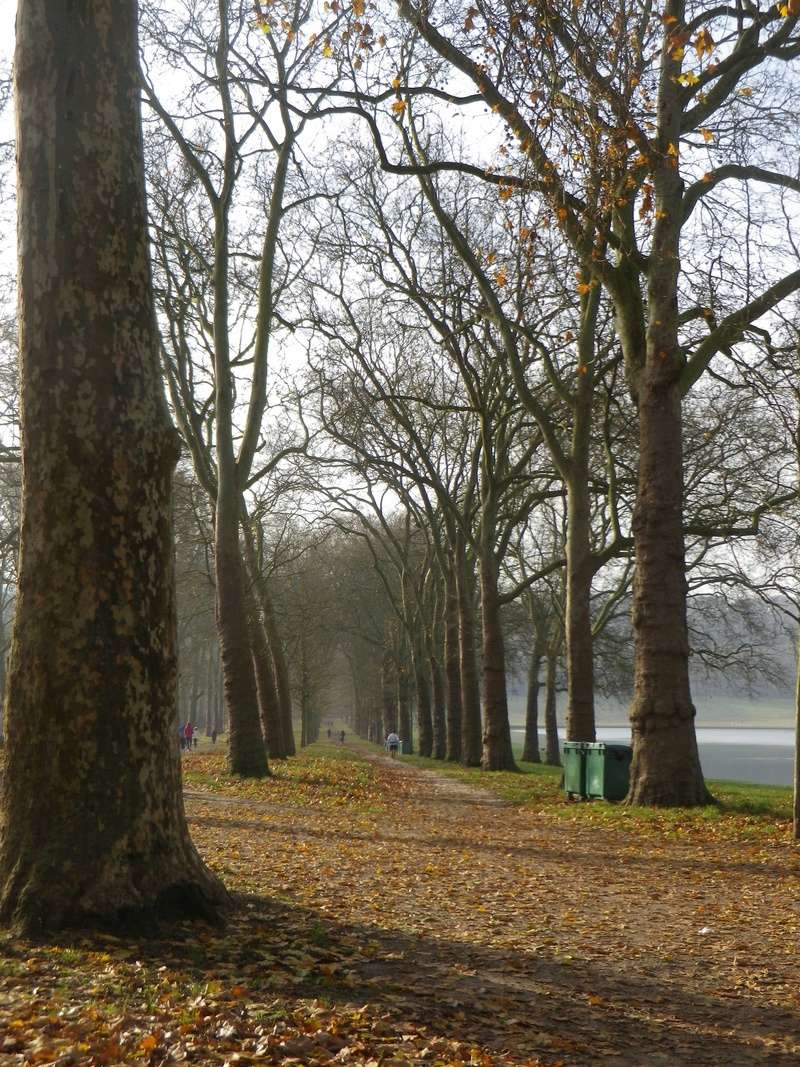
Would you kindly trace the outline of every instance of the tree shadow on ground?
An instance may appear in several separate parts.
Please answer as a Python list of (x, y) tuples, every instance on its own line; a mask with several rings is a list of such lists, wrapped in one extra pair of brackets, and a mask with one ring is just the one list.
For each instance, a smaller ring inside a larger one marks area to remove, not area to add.
[(195, 990), (212, 981), (242, 982), (248, 990), (240, 1005), (243, 1028), (249, 1010), (259, 1003), (285, 997), (287, 1011), (298, 1001), (315, 997), (330, 1006), (367, 1004), (401, 1034), (404, 1027), (422, 1027), (433, 1036), (472, 1043), (513, 1061), (579, 1067), (608, 1063), (633, 1067), (780, 1064), (797, 1064), (800, 1013), (750, 998), (700, 994), (683, 980), (644, 976), (620, 959), (612, 964), (576, 959), (566, 960), (363, 925), (339, 923), (329, 916), (262, 896), (241, 896), (223, 937), (204, 934), (203, 928), (180, 924), (160, 936), (131, 945), (143, 967), (156, 971), (167, 967), (179, 986)]

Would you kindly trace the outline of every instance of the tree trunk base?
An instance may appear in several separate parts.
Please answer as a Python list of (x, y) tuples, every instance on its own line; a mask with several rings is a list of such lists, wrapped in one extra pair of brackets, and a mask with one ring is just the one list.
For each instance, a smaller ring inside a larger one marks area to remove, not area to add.
[(514, 759), (513, 754), (509, 754), (488, 756), (484, 753), (481, 763), (482, 770), (493, 771), (502, 771), (519, 772), (519, 768)]
[(232, 902), (224, 884), (202, 867), (199, 858), (193, 869), (164, 871), (164, 877), (158, 879), (154, 863), (145, 862), (137, 871), (110, 861), (104, 871), (92, 872), (91, 877), (73, 880), (56, 877), (48, 864), (21, 871), (17, 868), (6, 882), (0, 904), (0, 923), (9, 927), (19, 936), (37, 936), (67, 929), (119, 929), (132, 932), (155, 930), (163, 923), (185, 920), (198, 920), (219, 924)]
[(698, 787), (695, 783), (676, 782), (669, 786), (659, 781), (650, 781), (646, 777), (638, 779), (623, 803), (634, 806), (667, 807), (698, 807), (716, 804), (716, 800), (702, 782)]
[(697, 807), (717, 803), (706, 787), (700, 763), (694, 726), (694, 709), (690, 702), (686, 706), (682, 701), (679, 707), (666, 710), (655, 705), (649, 708), (647, 716), (642, 716), (638, 709), (632, 714), (633, 738), (633, 758), (631, 768), (629, 793), (625, 800), (628, 805), (660, 807)]
[(262, 746), (261, 750), (251, 751), (238, 749), (234, 753), (232, 744), (229, 750), (229, 772), (231, 776), (245, 778), (269, 778), (271, 774), (266, 756), (266, 749)]

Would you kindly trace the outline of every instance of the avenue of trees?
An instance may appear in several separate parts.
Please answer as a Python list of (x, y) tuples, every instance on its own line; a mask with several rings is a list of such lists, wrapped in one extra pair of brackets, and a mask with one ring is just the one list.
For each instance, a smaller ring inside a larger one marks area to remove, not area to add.
[(513, 771), (508, 679), (527, 681), (523, 760), (558, 762), (558, 700), (565, 692), (567, 739), (593, 741), (598, 695), (629, 701), (634, 751), (628, 804), (707, 804), (696, 741), (689, 664), (745, 685), (786, 682), (776, 645), (797, 627), (798, 216), (797, 15), (794, 2), (537, 3), (196, 2), (95, 0), (76, 17), (65, 0), (19, 0), (16, 64), (19, 322), (0, 320), (5, 436), (0, 452), (0, 645), (14, 623), (6, 689), (0, 915), (29, 928), (174, 908), (208, 914), (224, 906), (225, 892), (193, 852), (183, 817), (176, 727), (186, 719), (227, 737), (231, 773), (261, 778), (335, 716), (372, 741), (395, 729), (424, 756)]

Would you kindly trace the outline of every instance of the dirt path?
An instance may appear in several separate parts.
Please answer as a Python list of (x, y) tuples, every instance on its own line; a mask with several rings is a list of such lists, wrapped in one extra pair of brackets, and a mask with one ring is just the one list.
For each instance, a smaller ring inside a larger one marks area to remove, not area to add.
[(213, 859), (221, 827), (230, 846), (218, 866), (242, 891), (279, 897), (323, 924), (326, 942), (349, 945), (345, 961), (332, 967), (327, 998), (366, 1004), (386, 1014), (387, 1026), (415, 1028), (444, 1042), (455, 1040), (474, 1044), (473, 1062), (487, 1055), (500, 1062), (557, 1065), (734, 1065), (800, 1063), (800, 1000), (798, 996), (800, 913), (797, 854), (779, 845), (716, 841), (712, 834), (685, 840), (598, 830), (504, 803), (459, 783), (377, 755), (369, 760), (378, 780), (356, 803), (338, 807), (313, 802), (283, 806), (188, 792), (187, 806), (197, 844)]

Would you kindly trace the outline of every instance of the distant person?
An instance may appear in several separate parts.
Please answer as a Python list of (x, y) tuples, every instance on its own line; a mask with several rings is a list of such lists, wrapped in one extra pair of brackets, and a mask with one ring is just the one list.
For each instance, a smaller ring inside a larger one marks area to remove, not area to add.
[(392, 759), (396, 759), (400, 745), (400, 737), (394, 732), (390, 732), (387, 737), (385, 744), (388, 751)]
[(341, 729), (339, 737), (340, 744), (344, 744), (346, 733), (345, 735), (345, 730)]
[(188, 750), (192, 749), (193, 729), (191, 722), (187, 721), (184, 728), (184, 736), (185, 748)]
[(218, 736), (217, 732), (216, 727), (214, 727), (211, 734), (212, 744), (216, 744), (217, 736)]

